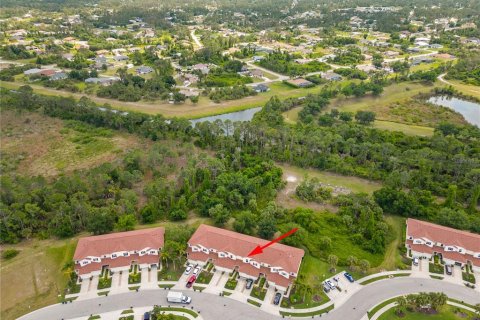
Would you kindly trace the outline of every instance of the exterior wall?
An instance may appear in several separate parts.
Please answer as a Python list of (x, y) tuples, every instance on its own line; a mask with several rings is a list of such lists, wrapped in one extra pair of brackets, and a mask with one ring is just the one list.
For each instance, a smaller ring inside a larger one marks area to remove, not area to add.
[(94, 271), (90, 273), (82, 275), (79, 276), (80, 279), (85, 280), (86, 280), (93, 276), (100, 276), (101, 272), (101, 270), (99, 271)]
[(412, 258), (428, 257), (426, 258), (430, 259), (434, 256), (432, 254), (428, 253), (416, 252), (418, 251), (411, 250), (411, 254)]

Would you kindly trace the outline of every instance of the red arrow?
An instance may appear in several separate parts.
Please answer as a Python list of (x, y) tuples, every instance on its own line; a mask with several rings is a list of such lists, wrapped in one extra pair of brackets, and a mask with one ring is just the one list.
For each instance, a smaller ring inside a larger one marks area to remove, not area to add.
[(249, 253), (248, 256), (249, 257), (259, 254), (263, 253), (263, 249), (264, 249), (281, 240), (289, 236), (294, 233), (299, 229), (297, 228), (295, 228), (291, 230), (275, 239), (266, 244), (262, 246), (258, 246)]

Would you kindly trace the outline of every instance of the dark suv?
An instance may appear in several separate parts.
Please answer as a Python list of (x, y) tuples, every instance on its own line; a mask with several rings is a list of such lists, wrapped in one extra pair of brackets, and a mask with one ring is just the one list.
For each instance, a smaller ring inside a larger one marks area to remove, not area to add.
[(282, 296), (280, 292), (277, 292), (275, 295), (273, 303), (275, 304), (273, 305), (277, 305), (279, 304), (281, 300), (281, 296)]

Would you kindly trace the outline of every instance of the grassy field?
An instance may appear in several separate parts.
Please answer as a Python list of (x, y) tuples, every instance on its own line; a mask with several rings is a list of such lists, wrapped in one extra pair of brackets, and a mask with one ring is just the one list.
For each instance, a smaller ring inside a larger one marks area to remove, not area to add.
[(465, 84), (460, 81), (456, 80), (445, 80), (456, 89), (466, 95), (469, 95), (477, 98), (480, 99), (480, 87), (478, 86), (471, 85)]
[(470, 312), (463, 309), (459, 311), (457, 307), (446, 305), (439, 310), (437, 314), (428, 314), (417, 312), (411, 312), (407, 311), (402, 317), (396, 315), (394, 308), (390, 309), (379, 317), (380, 320), (423, 320), (427, 319), (436, 320), (451, 320), (468, 319), (473, 318), (473, 314)]
[(405, 124), (401, 123), (388, 121), (376, 120), (373, 126), (378, 129), (385, 130), (394, 131), (398, 131), (402, 132), (407, 135), (430, 136), (432, 136), (434, 132), (434, 128), (430, 127), (421, 126)]
[(2, 143), (1, 148), (2, 154), (12, 157), (18, 161), (18, 172), (25, 174), (51, 176), (80, 169), (95, 167), (101, 163), (113, 161), (128, 151), (140, 145), (140, 139), (133, 135), (100, 129), (52, 118), (33, 112), (18, 113), (14, 111), (4, 110), (0, 119)]
[(2, 301), (1, 306), (1, 319), (14, 319), (21, 315), (50, 304), (58, 302), (59, 296), (68, 281), (67, 275), (61, 270), (65, 263), (71, 261), (76, 244), (76, 239), (68, 240), (33, 240), (22, 242), (21, 244), (10, 246), (6, 246), (3, 248), (13, 248), (20, 250), (20, 254), (11, 260), (3, 261), (0, 270), (2, 280), (0, 285)]
[(399, 251), (399, 246), (403, 246), (404, 242), (405, 224), (405, 218), (397, 216), (386, 216), (385, 218), (387, 223), (391, 226), (393, 231), (394, 237), (393, 241), (387, 246), (385, 253), (383, 262), (378, 266), (370, 270), (373, 272), (380, 272), (386, 270), (404, 269), (408, 267), (403, 261)]

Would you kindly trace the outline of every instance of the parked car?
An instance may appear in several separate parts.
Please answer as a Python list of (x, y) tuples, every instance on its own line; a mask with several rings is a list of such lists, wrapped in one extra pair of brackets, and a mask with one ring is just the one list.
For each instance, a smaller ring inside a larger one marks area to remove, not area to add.
[(413, 264), (414, 266), (418, 266), (419, 262), (419, 260), (416, 256), (413, 260)]
[(196, 266), (194, 269), (192, 274), (196, 276), (198, 275), (200, 271), (200, 267)]
[(445, 268), (446, 274), (448, 275), (452, 275), (452, 266), (450, 265), (446, 265)]
[(352, 275), (347, 272), (345, 272), (344, 275), (347, 280), (352, 283), (354, 282), (354, 279)]
[(325, 292), (326, 293), (328, 293), (330, 291), (330, 287), (325, 283), (324, 282), (323, 289)]
[(336, 288), (336, 285), (334, 284), (333, 283), (331, 280), (328, 280), (324, 282), (333, 290)]
[(339, 277), (337, 276), (336, 275), (333, 279), (334, 281), (338, 283), (339, 281)]
[(150, 320), (150, 312), (145, 312), (143, 318), (143, 320)]
[(188, 288), (192, 287), (193, 283), (195, 282), (197, 277), (194, 275), (192, 275), (188, 280), (186, 286)]
[(250, 289), (252, 286), (254, 281), (251, 279), (247, 279), (246, 282), (246, 289)]
[(281, 297), (282, 296), (280, 292), (278, 292), (275, 294), (274, 301), (274, 305), (278, 305), (280, 303)]
[(193, 266), (189, 264), (186, 269), (185, 272), (186, 275), (190, 274), (190, 273), (192, 270)]

